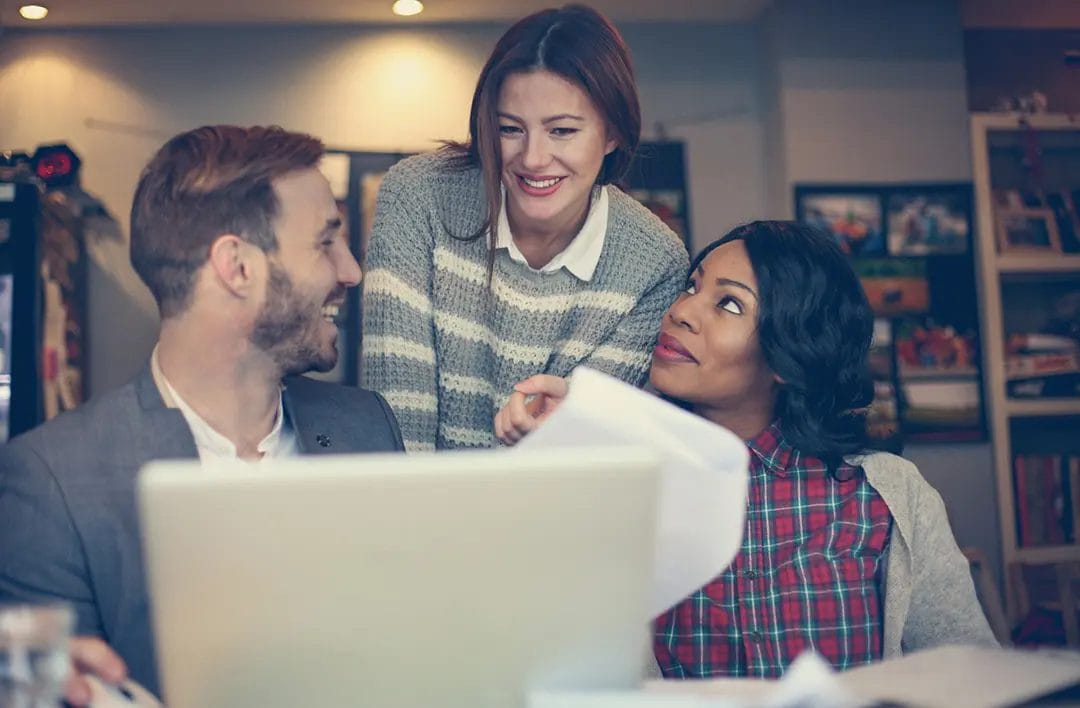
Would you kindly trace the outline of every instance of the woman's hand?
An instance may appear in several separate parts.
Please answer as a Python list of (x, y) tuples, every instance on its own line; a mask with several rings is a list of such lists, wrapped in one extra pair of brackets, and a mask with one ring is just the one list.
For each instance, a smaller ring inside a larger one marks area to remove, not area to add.
[(495, 436), (506, 445), (515, 444), (537, 427), (553, 412), (567, 395), (568, 384), (565, 378), (540, 373), (516, 384), (508, 402), (496, 415), (494, 421)]

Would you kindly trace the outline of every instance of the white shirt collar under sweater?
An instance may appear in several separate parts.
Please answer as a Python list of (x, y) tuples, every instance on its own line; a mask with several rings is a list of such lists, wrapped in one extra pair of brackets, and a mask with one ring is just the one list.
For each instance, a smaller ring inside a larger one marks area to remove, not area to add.
[[(239, 459), (235, 444), (226, 437), (211, 427), (209, 423), (187, 404), (168, 381), (161, 370), (158, 361), (157, 346), (151, 356), (152, 373), (167, 406), (177, 408), (184, 417), (193, 435), (201, 462)], [(299, 452), (296, 441), (295, 432), (284, 413), (282, 394), (279, 389), (278, 408), (272, 430), (257, 446), (257, 451), (263, 455), (260, 461), (297, 456)]]
[(595, 190), (586, 219), (581, 229), (565, 249), (552, 258), (548, 263), (538, 269), (531, 268), (513, 240), (508, 220), (505, 194), (504, 190), (497, 231), (496, 249), (506, 248), (511, 259), (528, 267), (535, 272), (544, 273), (553, 273), (564, 267), (577, 278), (587, 282), (591, 280), (594, 274), (602, 252), (607, 230), (609, 206), (607, 187), (601, 186)]

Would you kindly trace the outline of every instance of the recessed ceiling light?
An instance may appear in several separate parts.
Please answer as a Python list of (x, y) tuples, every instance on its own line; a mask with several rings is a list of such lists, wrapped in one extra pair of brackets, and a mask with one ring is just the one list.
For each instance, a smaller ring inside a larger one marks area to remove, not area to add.
[(392, 7), (392, 11), (399, 16), (411, 16), (416, 15), (422, 12), (424, 8), (423, 3), (418, 0), (396, 0)]
[(45, 18), (48, 13), (48, 8), (42, 5), (29, 4), (21, 6), (18, 13), (26, 20), (40, 20)]

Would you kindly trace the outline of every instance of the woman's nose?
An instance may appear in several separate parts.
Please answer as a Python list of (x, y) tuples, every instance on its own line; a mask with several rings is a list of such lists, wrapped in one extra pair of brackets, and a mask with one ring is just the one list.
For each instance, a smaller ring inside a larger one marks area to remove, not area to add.
[(667, 314), (668, 319), (675, 325), (684, 327), (691, 331), (696, 331), (697, 327), (696, 325), (697, 319), (695, 315), (692, 301), (692, 297), (684, 293), (680, 295), (670, 307)]
[(544, 136), (529, 135), (526, 139), (525, 151), (522, 159), (523, 166), (530, 170), (537, 170), (546, 167), (550, 161), (550, 151)]

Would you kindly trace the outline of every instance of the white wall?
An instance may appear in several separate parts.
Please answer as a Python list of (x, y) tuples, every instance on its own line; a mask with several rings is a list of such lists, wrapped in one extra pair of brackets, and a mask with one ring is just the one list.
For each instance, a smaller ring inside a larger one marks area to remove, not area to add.
[(761, 61), (754, 26), (723, 26), (635, 25), (624, 28), (624, 34), (633, 51), (643, 108), (643, 123), (647, 135), (656, 136), (658, 123), (670, 137), (686, 140), (693, 243), (696, 251), (740, 223), (766, 217), (764, 141), (759, 90)]
[[(793, 216), (793, 185), (800, 182), (896, 182), (971, 181), (971, 168), (962, 27), (958, 6), (949, 0), (779, 0), (763, 20), (762, 43), (767, 47), (763, 70), (768, 209), (772, 215)], [(958, 543), (982, 548), (999, 574), (1000, 538), (991, 450), (988, 443), (951, 445), (908, 445), (905, 453), (944, 497)]]
[(797, 182), (965, 181), (971, 178), (962, 29), (958, 10), (954, 2), (938, 0), (819, 0), (809, 3), (796, 0), (780, 0), (766, 17), (775, 83), (767, 104), (775, 102), (782, 117), (781, 134), (767, 137), (783, 144), (784, 204), (769, 203), (771, 209), (793, 214), (791, 185)]
[[(84, 187), (101, 197), (124, 228), (138, 171), (154, 151), (171, 134), (209, 122), (274, 123), (321, 136), (330, 146), (363, 150), (406, 151), (429, 149), (437, 138), (464, 138), (473, 85), (485, 57), (504, 28), (501, 24), (408, 29), (343, 27), (117, 30), (74, 32), (7, 32), (0, 46), (0, 148), (28, 148), (55, 140), (68, 140), (84, 159)], [(624, 28), (638, 67), (646, 124), (664, 123), (672, 136), (688, 140), (692, 225), (697, 243), (707, 242), (733, 223), (763, 213), (763, 163), (756, 102), (756, 60), (750, 28), (673, 25), (632, 25)], [(126, 242), (109, 240), (92, 244), (90, 303), (90, 387), (94, 394), (121, 384), (136, 372), (156, 336), (156, 316), (152, 300), (127, 264)]]

